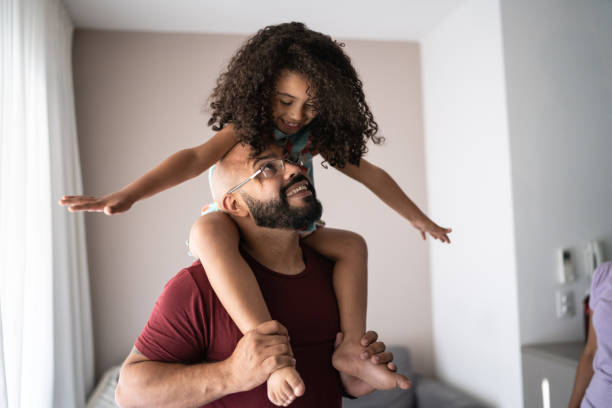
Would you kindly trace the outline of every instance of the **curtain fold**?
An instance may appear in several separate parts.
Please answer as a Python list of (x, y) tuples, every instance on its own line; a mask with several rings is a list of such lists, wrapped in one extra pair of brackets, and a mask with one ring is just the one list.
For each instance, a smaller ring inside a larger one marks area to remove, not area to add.
[(83, 407), (88, 393), (93, 385), (93, 347), (87, 262), (83, 215), (69, 213), (57, 205), (58, 198), (65, 192), (78, 193), (82, 191), (73, 96), (71, 57), (73, 24), (61, 0), (3, 0), (0, 4), (0, 286), (0, 376), (0, 405), (11, 407)]

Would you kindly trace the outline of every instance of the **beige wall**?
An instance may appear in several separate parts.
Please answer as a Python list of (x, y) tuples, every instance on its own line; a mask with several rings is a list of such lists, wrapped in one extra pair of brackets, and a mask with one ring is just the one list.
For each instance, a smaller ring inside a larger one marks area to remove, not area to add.
[[(174, 151), (200, 143), (213, 134), (206, 126), (207, 116), (201, 110), (218, 74), (244, 37), (239, 36), (163, 34), (76, 30), (74, 44), (74, 62), (77, 117), (85, 191), (92, 195), (114, 191), (142, 174)], [(122, 361), (142, 328), (164, 283), (190, 261), (184, 245), (191, 224), (210, 197), (205, 175), (138, 204), (126, 214), (110, 217), (98, 214), (87, 214), (87, 232), (91, 279), (97, 374)], [(368, 317), (369, 327), (377, 330), (388, 344), (404, 344), (410, 347), (417, 370), (429, 374), (432, 370), (430, 284), (427, 246), (412, 227), (362, 187), (332, 169), (327, 170), (315, 165), (318, 193), (324, 204), (324, 218), (329, 225), (358, 231), (367, 239), (370, 250), (369, 306)], [(385, 168), (421, 207), (425, 207), (425, 186), (420, 73), (418, 45), (413, 43), (346, 41), (346, 47), (363, 79), (366, 95), (387, 142), (382, 147), (372, 146), (366, 158)]]

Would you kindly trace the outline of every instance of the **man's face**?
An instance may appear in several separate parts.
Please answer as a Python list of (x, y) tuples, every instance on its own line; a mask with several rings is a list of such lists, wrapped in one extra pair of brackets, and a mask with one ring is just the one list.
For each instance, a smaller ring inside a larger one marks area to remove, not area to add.
[[(316, 194), (314, 188), (306, 174), (306, 169), (297, 165), (284, 161), (284, 168), (271, 177), (265, 177), (261, 174), (252, 181), (246, 184), (239, 192), (257, 225), (262, 227), (299, 230), (309, 226), (320, 218), (322, 213), (322, 205), (316, 198)], [(266, 150), (256, 157), (250, 160), (249, 164), (254, 172), (272, 161), (283, 157), (283, 152), (281, 148), (275, 146)]]

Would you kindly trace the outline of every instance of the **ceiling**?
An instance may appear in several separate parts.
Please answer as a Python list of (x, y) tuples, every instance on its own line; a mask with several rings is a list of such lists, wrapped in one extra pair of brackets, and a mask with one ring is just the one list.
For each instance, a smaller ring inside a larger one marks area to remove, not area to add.
[(326, 33), (335, 37), (380, 40), (416, 41), (465, 0), (311, 0), (307, 1), (233, 0), (64, 0), (77, 28), (137, 31), (217, 33), (230, 34), (250, 34), (267, 25), (290, 21), (302, 21), (312, 29)]

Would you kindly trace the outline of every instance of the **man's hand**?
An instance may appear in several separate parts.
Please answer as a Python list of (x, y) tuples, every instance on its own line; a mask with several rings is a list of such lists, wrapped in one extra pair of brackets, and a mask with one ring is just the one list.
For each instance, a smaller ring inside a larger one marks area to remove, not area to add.
[[(396, 365), (392, 362), (393, 358), (393, 354), (390, 352), (386, 352), (386, 346), (384, 342), (378, 341), (378, 334), (374, 331), (368, 331), (361, 337), (360, 343), (365, 349), (360, 356), (363, 359), (369, 359), (374, 364), (386, 364), (390, 371), (396, 371), (397, 369)], [(336, 342), (339, 341), (337, 337)], [(341, 341), (342, 337), (340, 337)]]
[(130, 209), (134, 202), (129, 196), (128, 194), (119, 191), (100, 198), (92, 196), (63, 196), (59, 202), (60, 205), (67, 206), (69, 211), (74, 212), (80, 211), (97, 212), (103, 212), (108, 215), (125, 212)]
[(266, 381), (272, 372), (287, 366), (295, 366), (295, 361), (290, 347), (287, 329), (276, 321), (269, 321), (261, 324), (254, 329), (246, 333), (240, 340), (231, 356), (226, 360), (229, 370), (228, 374), (234, 388), (241, 392), (253, 389)]

